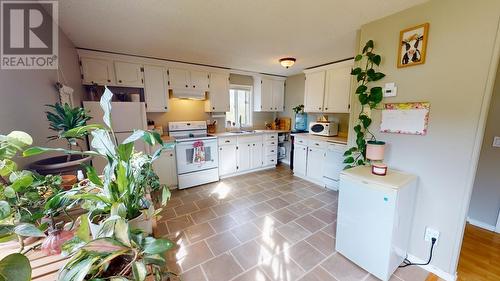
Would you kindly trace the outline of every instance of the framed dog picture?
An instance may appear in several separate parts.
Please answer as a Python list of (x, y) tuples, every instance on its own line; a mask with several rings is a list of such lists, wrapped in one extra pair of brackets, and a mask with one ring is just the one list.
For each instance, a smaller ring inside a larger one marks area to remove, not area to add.
[(427, 42), (428, 38), (429, 23), (425, 23), (420, 25), (402, 30), (400, 33), (399, 45), (400, 44), (398, 55), (398, 68), (406, 67), (425, 63), (426, 49)]

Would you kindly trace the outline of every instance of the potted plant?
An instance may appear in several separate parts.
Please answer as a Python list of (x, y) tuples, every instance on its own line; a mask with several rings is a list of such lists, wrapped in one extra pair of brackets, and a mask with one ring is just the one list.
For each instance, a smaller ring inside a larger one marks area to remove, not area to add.
[(307, 115), (304, 111), (304, 105), (302, 104), (291, 109), (294, 111), (295, 115), (295, 130), (300, 131), (306, 131), (307, 129)]
[(27, 257), (22, 254), (15, 253), (7, 256), (0, 260), (0, 281), (14, 280), (17, 281), (31, 281), (31, 266), (29, 261)]
[(58, 176), (46, 175), (48, 176), (41, 176), (33, 172), (25, 170), (18, 170), (16, 164), (12, 159), (21, 151), (26, 147), (32, 144), (32, 138), (26, 133), (18, 131), (14, 131), (6, 135), (0, 135), (0, 242), (12, 240), (17, 238), (20, 244), (20, 252), (24, 251), (25, 240), (30, 238), (45, 237), (45, 231), (48, 226), (40, 221), (44, 215), (44, 208), (45, 202), (60, 191), (61, 178)]
[[(87, 113), (84, 108), (78, 107), (72, 107), (67, 104), (57, 103), (53, 105), (47, 105), (51, 111), (46, 111), (46, 116), (49, 123), (49, 128), (58, 134), (47, 137), (51, 141), (61, 139), (65, 140), (68, 146), (68, 150), (72, 150), (75, 146), (82, 152), (82, 149), (78, 142), (82, 140), (87, 135), (87, 131), (82, 131), (77, 134), (68, 135), (67, 132), (73, 129), (84, 126), (91, 118)], [(75, 154), (69, 154), (67, 155), (61, 155), (39, 160), (31, 164), (30, 168), (41, 174), (69, 174), (68, 181), (75, 177), (76, 170), (80, 169), (82, 163), (90, 164), (91, 155)]]
[[(358, 121), (354, 128), (356, 135), (356, 146), (349, 148), (345, 153), (344, 163), (346, 164), (345, 169), (360, 165), (365, 165), (370, 160), (369, 156), (379, 158), (384, 149), (385, 143), (381, 141), (377, 141), (374, 135), (370, 132), (369, 127), (372, 121), (367, 111), (374, 109), (380, 104), (383, 98), (383, 92), (380, 86), (371, 87), (372, 83), (380, 80), (385, 77), (384, 73), (378, 72), (375, 68), (379, 66), (382, 59), (380, 55), (374, 53), (374, 42), (370, 39), (365, 45), (361, 54), (356, 55), (355, 60), (360, 65), (351, 71), (351, 75), (355, 76), (358, 84), (355, 92), (361, 105), (360, 113), (358, 115)], [(367, 147), (369, 147), (369, 154), (367, 158)], [(367, 141), (367, 135), (371, 138)]]
[(99, 237), (90, 240), (89, 230), (84, 218), (77, 232), (78, 236), (64, 244), (64, 249), (67, 254), (72, 256), (60, 272), (58, 280), (63, 281), (104, 280), (132, 280), (143, 281), (147, 279), (157, 281), (166, 280), (174, 274), (165, 270), (165, 262), (164, 253), (173, 248), (175, 244), (171, 241), (166, 239), (156, 239), (136, 230), (131, 230), (126, 220), (116, 213), (114, 218), (107, 219), (105, 223), (106, 231), (100, 233)]
[[(113, 94), (106, 88), (101, 100), (101, 104), (104, 114), (103, 119), (105, 126), (96, 124), (86, 125), (74, 128), (63, 133), (62, 137), (68, 138), (88, 133), (92, 135), (91, 147), (94, 151), (76, 151), (61, 149), (33, 147), (23, 152), (24, 156), (31, 156), (50, 151), (62, 151), (70, 155), (75, 154), (92, 155), (105, 158), (108, 162), (101, 178), (92, 166), (85, 165), (88, 179), (87, 184), (79, 186), (63, 193), (61, 199), (78, 201), (84, 209), (89, 211), (88, 217), (91, 222), (93, 237), (97, 237), (102, 228), (102, 222), (111, 216), (115, 208), (126, 220), (131, 222), (132, 227), (139, 227), (148, 233), (152, 233), (152, 217), (161, 210), (153, 211), (153, 205), (148, 197), (151, 191), (160, 189), (157, 176), (152, 170), (152, 164), (166, 147), (158, 133), (140, 130), (136, 131), (121, 143), (118, 142), (112, 127), (111, 112), (111, 102)], [(140, 140), (144, 141), (150, 145), (160, 144), (160, 148), (150, 156), (134, 150), (134, 142)], [(162, 192), (162, 203), (165, 204), (170, 196), (169, 188), (163, 187)]]

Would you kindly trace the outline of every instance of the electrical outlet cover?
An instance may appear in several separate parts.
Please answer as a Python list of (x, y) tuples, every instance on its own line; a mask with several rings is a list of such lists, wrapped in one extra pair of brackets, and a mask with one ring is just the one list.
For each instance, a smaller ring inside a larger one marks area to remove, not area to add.
[(495, 136), (493, 142), (493, 147), (500, 147), (500, 138), (499, 136)]
[(425, 233), (424, 240), (428, 242), (431, 242), (432, 238), (436, 238), (436, 244), (439, 239), (439, 235), (440, 235), (439, 231), (431, 228), (427, 227)]

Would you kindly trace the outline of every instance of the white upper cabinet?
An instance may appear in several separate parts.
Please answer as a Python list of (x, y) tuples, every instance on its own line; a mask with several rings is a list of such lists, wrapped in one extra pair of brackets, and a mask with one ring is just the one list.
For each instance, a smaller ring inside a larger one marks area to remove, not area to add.
[(351, 80), (351, 66), (345, 66), (339, 68), (331, 69), (326, 71), (326, 77), (325, 100), (325, 105), (324, 112), (344, 113), (348, 113), (350, 106)]
[(191, 88), (194, 90), (201, 91), (205, 92), (209, 90), (209, 74), (208, 72), (200, 71), (190, 71), (191, 84)]
[(350, 72), (353, 65), (353, 60), (337, 63), (322, 67), (318, 69), (308, 70), (306, 73), (304, 100), (305, 112), (337, 113), (348, 113), (350, 108), (349, 104), (350, 100), (351, 84), (351, 77)]
[(116, 84), (120, 86), (129, 87), (143, 87), (144, 85), (143, 68), (141, 64), (131, 63), (127, 62), (115, 61), (114, 64), (116, 76)]
[(273, 100), (274, 110), (280, 112), (284, 110), (284, 84), (285, 82), (281, 80), (273, 80), (273, 84), (272, 82), (273, 88), (272, 92), (273, 94)]
[(274, 79), (263, 77), (254, 77), (254, 93), (253, 91), (254, 99), (254, 111), (269, 112), (280, 112), (284, 110), (284, 80), (278, 79)]
[(190, 86), (190, 74), (188, 70), (176, 68), (170, 68), (168, 71), (169, 84), (169, 88), (174, 89), (188, 89)]
[(147, 112), (167, 112), (168, 110), (169, 100), (167, 84), (167, 72), (166, 68), (161, 66), (145, 65), (144, 68), (144, 92), (146, 104), (146, 108)]
[(306, 73), (305, 88), (304, 111), (309, 112), (323, 112), (324, 93), (325, 87), (325, 71), (318, 71), (320, 72)]
[(171, 68), (168, 70), (169, 74), (169, 85), (171, 89), (182, 89), (196, 91), (206, 92), (209, 88), (209, 73), (204, 71), (190, 70), (174, 68)]
[(110, 60), (101, 58), (81, 57), (80, 60), (82, 75), (82, 83), (85, 85), (99, 84), (100, 85), (115, 85), (114, 76), (113, 62)]
[(205, 112), (228, 112), (230, 109), (229, 84), (229, 74), (225, 73), (210, 73), (210, 83), (208, 97), (205, 103)]

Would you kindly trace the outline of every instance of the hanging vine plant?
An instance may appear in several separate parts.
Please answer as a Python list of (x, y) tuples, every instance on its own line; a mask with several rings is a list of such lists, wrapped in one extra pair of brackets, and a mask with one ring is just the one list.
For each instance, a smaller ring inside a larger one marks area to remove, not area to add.
[(357, 166), (366, 164), (368, 160), (366, 158), (367, 134), (370, 138), (370, 142), (376, 142), (376, 138), (369, 130), (372, 120), (367, 113), (367, 109), (375, 109), (381, 102), (383, 98), (382, 86), (370, 87), (371, 83), (380, 80), (386, 76), (381, 72), (377, 72), (375, 68), (378, 68), (381, 62), (381, 56), (373, 52), (374, 48), (374, 43), (372, 39), (366, 42), (361, 54), (356, 55), (355, 60), (357, 67), (351, 70), (351, 75), (355, 76), (358, 84), (355, 92), (361, 105), (361, 109), (359, 114), (357, 123), (353, 128), (356, 134), (356, 146), (349, 148), (344, 154), (345, 158), (343, 163), (347, 164), (344, 169), (348, 169)]

